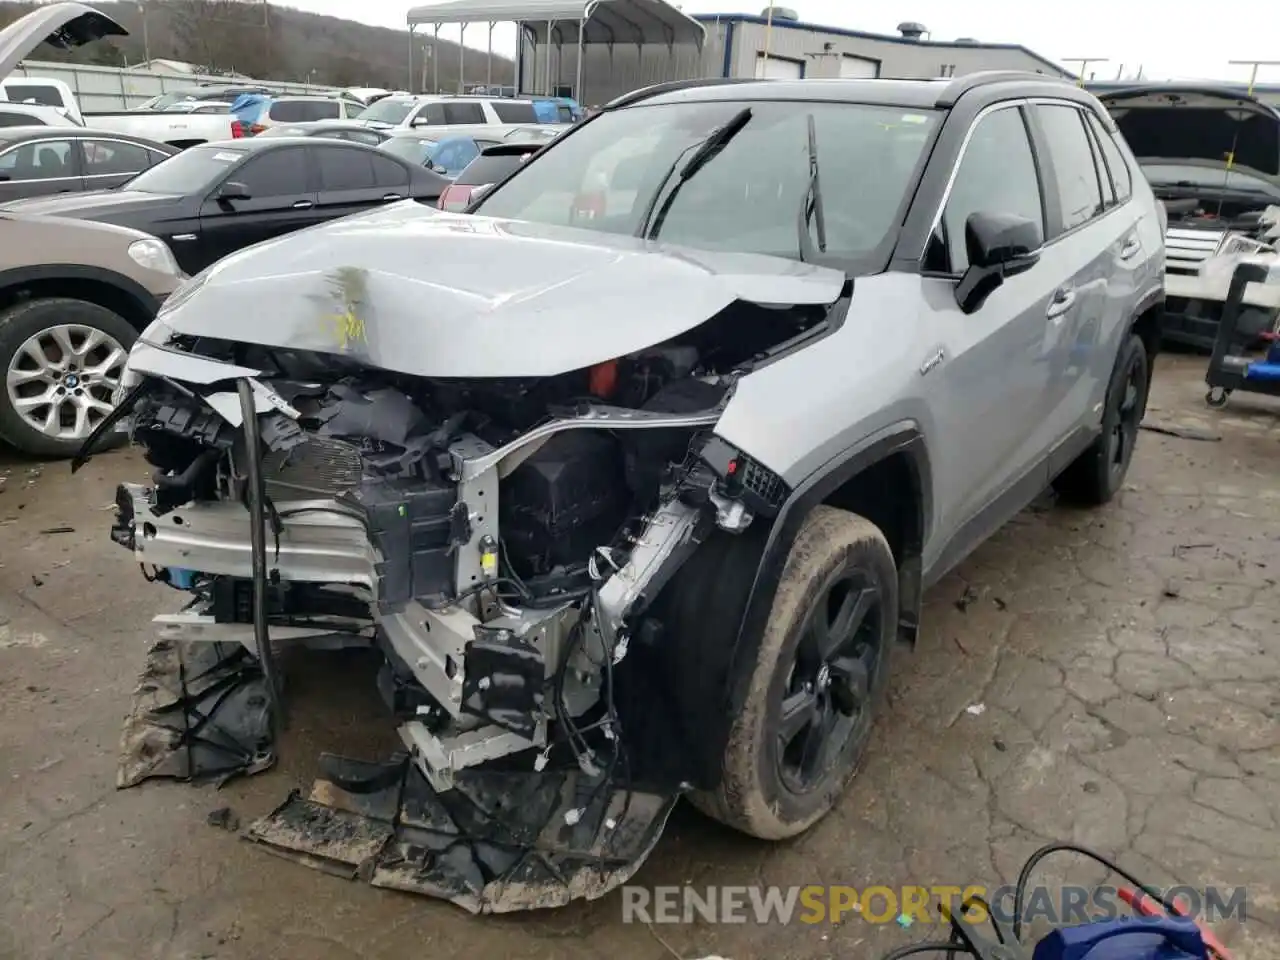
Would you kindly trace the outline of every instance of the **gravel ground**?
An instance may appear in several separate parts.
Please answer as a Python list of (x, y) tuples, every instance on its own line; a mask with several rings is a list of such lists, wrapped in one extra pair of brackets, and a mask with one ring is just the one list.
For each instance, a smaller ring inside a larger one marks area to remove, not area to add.
[[(1028, 510), (928, 595), (923, 636), (914, 655), (898, 657), (888, 708), (858, 779), (833, 815), (797, 841), (772, 846), (738, 837), (683, 808), (637, 879), (639, 884), (987, 884), (1011, 881), (1026, 853), (1044, 841), (1068, 839), (1096, 846), (1157, 882), (1247, 886), (1248, 921), (1224, 923), (1218, 934), (1245, 959), (1280, 957), (1280, 479), (1280, 405), (1238, 394), (1223, 412), (1203, 406), (1202, 359), (1162, 358), (1147, 422), (1207, 430), (1219, 443), (1144, 432), (1127, 488), (1115, 504), (1094, 514), (1049, 507)], [(0, 877), (0, 956), (18, 958), (387, 958), (476, 955), (654, 960), (716, 953), (733, 958), (864, 958), (923, 934), (856, 919), (836, 926), (624, 925), (619, 896), (536, 915), (474, 919), (455, 907), (339, 880), (272, 857), (207, 822), (210, 811), (229, 805), (245, 823), (311, 780), (321, 748), (371, 756), (393, 744), (370, 683), (322, 657), (291, 675), (293, 719), (277, 770), (221, 790), (155, 783), (118, 793), (113, 782), (119, 727), (145, 650), (149, 616), (174, 605), (174, 594), (146, 583), (106, 534), (115, 483), (144, 475), (142, 461), (127, 452), (100, 457), (74, 479), (64, 464), (34, 464), (0, 452)], [(1098, 871), (1069, 862), (1046, 877), (1097, 883)]]

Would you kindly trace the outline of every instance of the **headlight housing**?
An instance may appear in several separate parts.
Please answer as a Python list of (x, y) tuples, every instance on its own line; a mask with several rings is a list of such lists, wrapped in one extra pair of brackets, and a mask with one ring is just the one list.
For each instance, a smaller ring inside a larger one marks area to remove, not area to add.
[(181, 270), (167, 245), (157, 238), (144, 238), (133, 242), (128, 248), (129, 257), (141, 267), (172, 276), (181, 275)]

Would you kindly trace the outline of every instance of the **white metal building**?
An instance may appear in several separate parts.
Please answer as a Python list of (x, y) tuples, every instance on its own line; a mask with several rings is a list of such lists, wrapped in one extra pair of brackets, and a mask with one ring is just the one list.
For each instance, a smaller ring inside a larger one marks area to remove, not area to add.
[(1018, 70), (1070, 77), (1075, 75), (1037, 53), (1017, 44), (985, 43), (972, 39), (933, 41), (922, 24), (902, 23), (899, 35), (890, 36), (808, 23), (794, 18), (791, 11), (773, 7), (773, 15), (700, 15), (696, 17), (708, 31), (703, 68), (713, 76), (790, 78), (818, 77), (897, 78), (926, 79), (960, 75), (985, 70)]
[(963, 40), (935, 41), (920, 24), (902, 23), (899, 36), (888, 36), (803, 22), (791, 11), (773, 6), (763, 14), (687, 15), (666, 0), (445, 0), (408, 11), (409, 30), (438, 32), (443, 24), (478, 25), (463, 37), (475, 45), (496, 22), (518, 22), (517, 83), (521, 93), (571, 95), (584, 104), (600, 104), (629, 91), (658, 82), (706, 77), (853, 77), (936, 78), (994, 69), (1022, 70), (1072, 78), (1073, 74), (1021, 45)]

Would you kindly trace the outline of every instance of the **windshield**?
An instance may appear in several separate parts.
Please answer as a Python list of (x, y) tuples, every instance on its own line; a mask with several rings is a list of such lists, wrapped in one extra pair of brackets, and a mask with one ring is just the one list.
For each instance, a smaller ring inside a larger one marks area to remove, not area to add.
[(1280, 198), (1280, 186), (1261, 177), (1237, 170), (1184, 164), (1141, 161), (1141, 168), (1152, 186), (1179, 186), (1248, 192), (1265, 193)]
[(437, 145), (436, 141), (430, 138), (422, 136), (413, 137), (393, 137), (381, 143), (380, 148), (415, 165), (422, 165), (432, 154)]
[(184, 195), (199, 193), (213, 186), (236, 163), (246, 155), (246, 151), (215, 146), (197, 146), (185, 150), (165, 160), (140, 174), (124, 185), (122, 189), (159, 194)]
[(378, 101), (362, 110), (357, 114), (355, 119), (367, 121), (372, 121), (395, 125), (403, 122), (416, 105), (416, 101), (406, 100), (394, 100), (387, 98)]
[[(650, 210), (664, 207), (659, 240), (698, 248), (801, 258), (800, 213), (810, 186), (809, 117), (813, 117), (826, 237), (825, 261), (845, 265), (872, 257), (893, 240), (909, 194), (939, 121), (936, 112), (864, 104), (755, 101), (744, 102), (693, 102), (632, 107), (606, 113), (567, 136), (552, 141), (514, 177), (485, 197), (475, 212), (490, 216), (637, 236)], [(681, 171), (709, 136), (749, 113), (737, 132), (677, 187)]]

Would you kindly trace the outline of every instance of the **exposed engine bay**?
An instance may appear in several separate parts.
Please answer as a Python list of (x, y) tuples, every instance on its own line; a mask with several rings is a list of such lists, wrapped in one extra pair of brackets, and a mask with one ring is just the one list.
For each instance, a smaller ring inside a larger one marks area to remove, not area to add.
[(121, 788), (155, 777), (208, 782), (270, 768), (290, 701), (278, 661), (281, 650), (365, 646), (381, 661), (377, 686), (397, 726), (402, 753), (373, 763), (326, 755), (311, 796), (294, 795), (248, 833), (272, 851), (378, 885), (442, 896), (475, 911), (513, 911), (601, 895), (632, 875), (657, 840), (684, 781), (645, 692), (662, 681), (635, 668), (634, 648), (673, 642), (649, 609), (699, 545), (716, 530), (732, 535), (776, 514), (788, 492), (781, 479), (713, 432), (739, 377), (839, 322), (839, 305), (762, 306), (741, 300), (676, 339), (581, 370), (528, 380), (407, 377), (342, 356), (174, 334), (159, 319), (134, 349), (117, 412), (89, 440), (78, 466), (106, 430), (126, 430), (153, 469), (151, 482), (120, 486), (111, 538), (134, 555), (145, 575), (185, 594), (181, 610), (155, 618), (157, 636), (122, 739)]

